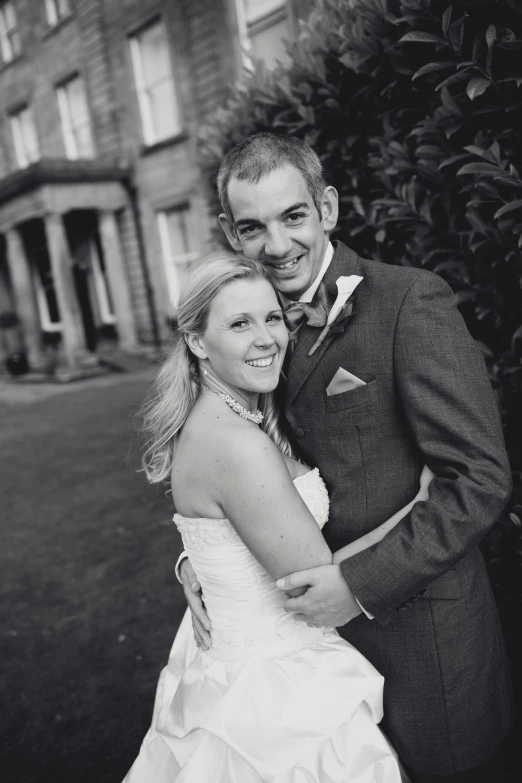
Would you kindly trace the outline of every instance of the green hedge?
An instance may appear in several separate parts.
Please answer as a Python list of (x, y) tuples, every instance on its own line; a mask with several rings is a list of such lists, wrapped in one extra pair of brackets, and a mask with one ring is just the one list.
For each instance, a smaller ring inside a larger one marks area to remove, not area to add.
[(522, 364), (522, 4), (506, 0), (402, 0), (318, 0), (316, 10), (302, 27), (298, 42), (287, 45), (292, 64), (271, 74), (259, 63), (254, 74), (233, 92), (227, 105), (214, 114), (200, 135), (203, 172), (209, 187), (212, 212), (219, 213), (214, 184), (220, 161), (230, 148), (252, 132), (268, 130), (304, 137), (321, 156), (328, 181), (340, 191), (342, 217), (336, 234), (362, 255), (397, 264), (423, 267), (439, 274), (451, 284), (469, 328), (482, 346), (501, 410), (513, 470), (514, 490), (510, 505), (483, 545), (502, 617), (512, 663), (521, 655), (516, 636), (522, 605), (522, 458), (521, 454)]

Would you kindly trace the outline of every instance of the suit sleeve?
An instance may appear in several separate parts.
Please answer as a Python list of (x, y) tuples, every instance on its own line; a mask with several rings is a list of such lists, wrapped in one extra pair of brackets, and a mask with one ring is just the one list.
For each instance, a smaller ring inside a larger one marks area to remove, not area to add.
[(429, 584), (455, 565), (481, 539), (496, 520), (508, 499), (511, 488), (511, 478), (499, 414), (481, 353), (470, 335), (456, 306), (451, 288), (437, 276), (423, 274), (412, 284), (404, 297), (397, 319), (394, 348), (395, 381), (399, 399), (422, 459), (436, 475), (429, 487), (429, 501), (415, 505), (409, 514), (376, 545), (341, 563), (343, 576), (362, 605), (382, 623), (390, 622), (397, 609), (426, 589)]

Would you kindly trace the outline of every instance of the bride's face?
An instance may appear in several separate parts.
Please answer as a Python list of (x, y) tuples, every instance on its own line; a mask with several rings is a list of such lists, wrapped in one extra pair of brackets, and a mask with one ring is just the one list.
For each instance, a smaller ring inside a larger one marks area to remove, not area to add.
[(206, 358), (212, 370), (228, 386), (241, 392), (254, 393), (266, 393), (276, 388), (288, 342), (288, 333), (284, 323), (280, 306), (273, 288), (267, 280), (239, 280), (228, 284), (218, 293), (211, 304), (206, 331), (199, 341), (203, 353), (201, 358)]

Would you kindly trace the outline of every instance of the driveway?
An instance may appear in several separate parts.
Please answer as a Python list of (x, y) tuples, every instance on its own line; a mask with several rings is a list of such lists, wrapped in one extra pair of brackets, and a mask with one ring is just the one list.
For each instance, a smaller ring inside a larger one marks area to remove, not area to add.
[(2, 645), (0, 734), (1, 738), (0, 766), (4, 783), (42, 783), (117, 783), (122, 780), (149, 725), (157, 676), (165, 661), (185, 603), (172, 569), (181, 543), (171, 520), (173, 510), (164, 488), (150, 487), (139, 470), (139, 450), (133, 420), (152, 376), (149, 370), (135, 375), (114, 375), (61, 386), (18, 386), (0, 382), (0, 477), (2, 533), (0, 594), (3, 613), (0, 631)]

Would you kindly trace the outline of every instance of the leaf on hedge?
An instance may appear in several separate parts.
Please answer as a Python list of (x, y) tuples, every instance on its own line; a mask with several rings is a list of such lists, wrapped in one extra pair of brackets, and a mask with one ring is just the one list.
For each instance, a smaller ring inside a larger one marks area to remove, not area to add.
[(508, 50), (517, 50), (522, 49), (522, 40), (503, 41), (497, 40), (497, 47)]
[(515, 179), (511, 177), (498, 176), (494, 178), (494, 181), (501, 183), (508, 186), (513, 187), (520, 189), (521, 183), (519, 179)]
[(442, 162), (438, 167), (440, 171), (444, 168), (454, 163), (462, 161), (464, 159), (468, 159), (470, 155), (462, 153), (463, 154), (458, 154), (450, 157)]
[(445, 40), (433, 34), (422, 31), (411, 31), (399, 39), (399, 43), (406, 42), (421, 42), (438, 43), (447, 46), (447, 44)]
[(416, 155), (420, 156), (426, 155), (430, 157), (436, 156), (434, 157), (438, 158), (441, 156), (442, 152), (441, 148), (437, 146), (433, 145), (420, 145), (415, 151)]
[(486, 162), (482, 163), (470, 163), (463, 166), (457, 172), (457, 176), (467, 174), (495, 175), (504, 172), (497, 166)]
[(428, 73), (433, 72), (455, 66), (455, 61), (442, 61), (440, 62), (428, 63), (415, 72), (412, 77), (412, 81), (423, 75)]
[(461, 304), (467, 301), (475, 300), (479, 293), (473, 289), (468, 289), (464, 290), (456, 291), (454, 294), (457, 304)]
[(515, 200), (517, 201), (510, 202), (499, 209), (494, 215), (494, 220), (504, 215), (517, 210), (522, 209), (522, 200)]
[(469, 67), (465, 70), (459, 71), (453, 74), (442, 82), (436, 87), (436, 90), (440, 90), (448, 85), (459, 82), (465, 80), (469, 78), (470, 74), (469, 72), (472, 72), (477, 69)]
[(441, 99), (444, 106), (450, 110), (454, 114), (458, 116), (462, 116), (462, 113), (456, 101), (448, 89), (444, 86), (441, 91)]
[(447, 34), (451, 22), (451, 18), (453, 7), (454, 6), (450, 5), (443, 14), (442, 21), (442, 27), (444, 34)]
[(496, 29), (495, 25), (491, 24), (488, 28), (486, 32), (486, 41), (488, 45), (488, 47), (492, 47), (494, 42), (496, 39)]
[(339, 62), (341, 62), (346, 68), (351, 70), (354, 69), (354, 58), (352, 54), (350, 52), (339, 57)]
[(495, 25), (490, 25), (486, 32), (486, 39), (488, 50), (486, 61), (486, 68), (487, 72), (490, 77), (492, 76), (491, 70), (493, 55), (494, 47), (494, 43), (496, 39), (496, 29)]
[(362, 202), (359, 196), (355, 195), (352, 200), (353, 205), (358, 213), (360, 215), (363, 217), (367, 216), (366, 215)]
[(463, 261), (453, 260), (448, 260), (437, 263), (433, 268), (433, 271), (439, 274), (443, 272), (453, 273), (459, 280), (464, 280), (465, 282), (469, 282), (469, 271), (467, 266)]
[(478, 346), (482, 352), (485, 359), (491, 361), (494, 357), (493, 351), (490, 346), (483, 342), (475, 338), (475, 342)]
[(487, 236), (488, 230), (486, 226), (482, 221), (478, 215), (471, 211), (466, 211), (466, 218), (472, 227), (475, 232)]
[(473, 100), (477, 97), (484, 93), (489, 86), (491, 86), (491, 81), (482, 77), (473, 77), (469, 82), (467, 86), (466, 91), (470, 99)]
[(480, 148), (475, 145), (469, 145), (464, 147), (464, 149), (472, 154), (480, 157), (487, 160), (495, 160), (493, 154), (488, 150), (484, 150)]

